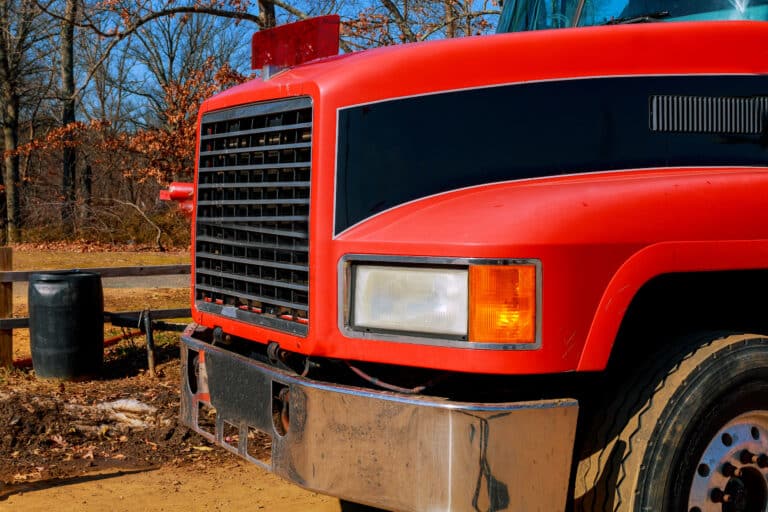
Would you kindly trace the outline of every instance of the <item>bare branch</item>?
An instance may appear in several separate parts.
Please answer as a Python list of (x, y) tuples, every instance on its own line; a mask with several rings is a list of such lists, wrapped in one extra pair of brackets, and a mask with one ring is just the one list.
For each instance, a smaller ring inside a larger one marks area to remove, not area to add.
[(145, 220), (148, 223), (156, 230), (157, 234), (155, 240), (156, 247), (161, 251), (166, 251), (161, 242), (162, 229), (148, 217), (145, 213), (139, 206), (132, 202), (124, 201), (117, 199), (113, 198), (109, 198), (111, 201), (127, 206), (131, 207), (137, 211)]
[(498, 10), (485, 10), (481, 11), (475, 11), (457, 16), (453, 16), (446, 18), (444, 22), (435, 26), (420, 36), (417, 40), (424, 41), (447, 26), (460, 21), (465, 21), (487, 15), (497, 15), (501, 12)]
[(400, 11), (392, 0), (381, 0), (381, 2), (386, 9), (391, 13), (394, 18), (395, 22), (400, 30), (406, 38), (407, 41), (416, 42), (417, 38), (413, 32), (405, 16)]
[[(151, 22), (160, 18), (173, 16), (179, 14), (205, 14), (225, 18), (249, 21), (261, 27), (261, 20), (259, 16), (246, 12), (221, 9), (209, 7), (187, 6), (179, 6), (151, 12), (137, 19), (131, 20), (122, 31), (104, 32), (91, 23), (76, 25), (78, 26), (88, 28), (104, 38), (112, 38), (100, 58), (90, 67), (82, 83), (74, 92), (74, 98), (78, 98), (82, 95), (88, 84), (100, 66), (102, 66), (113, 49), (123, 40), (135, 33), (138, 29)], [(50, 16), (60, 20), (64, 19), (61, 15), (52, 11), (46, 6), (42, 6), (39, 0), (35, 0), (36, 5)]]
[(273, 0), (273, 4), (278, 7), (295, 16), (300, 19), (305, 19), (309, 17), (308, 14), (280, 0)]

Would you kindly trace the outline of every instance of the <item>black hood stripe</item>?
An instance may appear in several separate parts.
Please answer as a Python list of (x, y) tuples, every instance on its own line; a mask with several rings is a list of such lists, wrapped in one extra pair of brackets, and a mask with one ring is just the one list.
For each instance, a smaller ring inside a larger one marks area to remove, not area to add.
[(520, 84), (418, 96), (352, 107), (339, 111), (335, 234), (369, 217), (400, 204), (450, 190), (503, 181), (620, 169), (733, 165), (766, 166), (766, 114), (768, 108), (768, 77), (761, 75), (717, 76), (653, 76), (582, 79)]

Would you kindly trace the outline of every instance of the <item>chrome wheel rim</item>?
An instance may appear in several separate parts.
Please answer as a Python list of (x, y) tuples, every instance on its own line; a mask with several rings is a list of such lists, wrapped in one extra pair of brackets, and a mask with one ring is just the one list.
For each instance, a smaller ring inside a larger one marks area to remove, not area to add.
[(721, 428), (709, 442), (698, 463), (695, 467), (687, 507), (688, 512), (765, 512), (768, 508), (768, 411), (752, 411), (734, 418)]

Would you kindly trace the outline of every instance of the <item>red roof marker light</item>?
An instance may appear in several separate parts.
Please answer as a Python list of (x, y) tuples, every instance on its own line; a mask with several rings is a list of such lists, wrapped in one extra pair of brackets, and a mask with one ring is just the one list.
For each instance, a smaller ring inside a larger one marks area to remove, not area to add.
[(264, 69), (266, 78), (270, 70), (281, 69), (313, 60), (338, 54), (339, 48), (340, 19), (339, 15), (326, 15), (284, 25), (254, 33), (252, 40), (252, 56), (251, 61), (252, 69)]

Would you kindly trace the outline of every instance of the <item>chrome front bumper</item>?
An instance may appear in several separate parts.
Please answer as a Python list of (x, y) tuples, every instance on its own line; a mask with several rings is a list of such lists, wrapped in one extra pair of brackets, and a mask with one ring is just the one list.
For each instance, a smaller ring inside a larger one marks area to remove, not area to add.
[[(559, 511), (565, 507), (578, 408), (577, 401), (569, 399), (495, 404), (464, 403), (323, 383), (291, 375), (192, 338), (189, 328), (182, 338), (182, 421), (210, 440), (300, 486), (353, 501), (398, 511)], [(287, 405), (287, 432), (281, 435), (280, 407), (275, 407), (281, 389)], [(271, 456), (255, 455), (250, 444), (263, 443), (266, 436), (271, 440)]]

